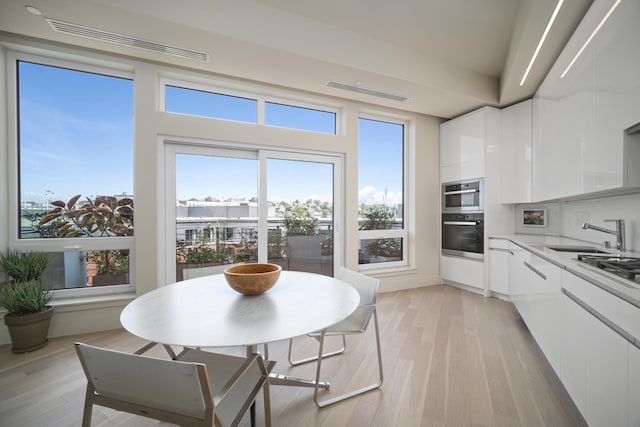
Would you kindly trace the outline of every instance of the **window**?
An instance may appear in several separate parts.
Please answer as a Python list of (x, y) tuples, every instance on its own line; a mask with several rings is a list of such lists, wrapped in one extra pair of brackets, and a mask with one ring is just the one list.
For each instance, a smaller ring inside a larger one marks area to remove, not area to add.
[(405, 148), (406, 123), (370, 117), (360, 117), (358, 124), (358, 159), (359, 219), (359, 264), (366, 269), (367, 265), (384, 263), (386, 266), (407, 265), (407, 235), (404, 218)]
[(133, 247), (134, 219), (133, 172), (133, 82), (130, 75), (126, 73), (24, 55), (12, 57), (15, 62), (15, 103), (12, 109), (17, 125), (11, 178), (17, 190), (11, 199), (16, 205), (18, 214), (11, 220), (15, 238), (11, 245), (20, 250), (45, 250), (51, 255), (49, 265), (43, 276), (46, 284), (61, 292), (89, 288), (93, 291), (110, 292), (133, 288), (129, 282), (132, 260), (129, 254)]
[(337, 109), (286, 100), (275, 101), (262, 95), (238, 92), (230, 89), (215, 88), (200, 84), (184, 82), (167, 79), (161, 79), (161, 86), (164, 93), (164, 111), (172, 113), (192, 115), (210, 118), (236, 121), (253, 124), (263, 124), (270, 126), (329, 134), (336, 134), (338, 115)]
[(274, 126), (332, 134), (336, 134), (336, 113), (308, 108), (286, 105), (270, 102), (266, 102), (265, 107), (265, 124)]
[(242, 122), (253, 123), (257, 123), (257, 100), (222, 94), (209, 92), (202, 90), (189, 89), (180, 87), (165, 85), (165, 111), (184, 114), (188, 114), (212, 118), (240, 121)]

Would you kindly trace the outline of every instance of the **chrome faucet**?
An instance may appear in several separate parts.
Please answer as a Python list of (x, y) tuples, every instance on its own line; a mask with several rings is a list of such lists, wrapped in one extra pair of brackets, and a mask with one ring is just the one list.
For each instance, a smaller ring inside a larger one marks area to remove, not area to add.
[(618, 251), (626, 251), (625, 238), (625, 219), (605, 219), (605, 222), (616, 222), (616, 230), (611, 230), (593, 225), (586, 222), (582, 224), (582, 229), (593, 229), (602, 232), (611, 234), (616, 235), (616, 247)]

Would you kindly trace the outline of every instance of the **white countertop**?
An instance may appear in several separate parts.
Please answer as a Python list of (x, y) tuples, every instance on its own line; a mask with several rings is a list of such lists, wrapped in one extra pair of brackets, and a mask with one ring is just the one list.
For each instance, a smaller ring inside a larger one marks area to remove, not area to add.
[[(608, 251), (613, 256), (618, 256), (618, 252), (614, 249), (609, 251), (596, 244), (579, 240), (558, 236), (518, 234), (510, 235), (491, 235), (488, 239), (501, 239), (510, 241), (562, 268), (619, 297), (640, 308), (640, 284), (598, 269), (577, 260), (577, 253), (554, 251), (545, 246), (592, 246), (604, 251)], [(634, 257), (640, 257), (639, 253), (627, 251), (620, 253), (621, 256)]]

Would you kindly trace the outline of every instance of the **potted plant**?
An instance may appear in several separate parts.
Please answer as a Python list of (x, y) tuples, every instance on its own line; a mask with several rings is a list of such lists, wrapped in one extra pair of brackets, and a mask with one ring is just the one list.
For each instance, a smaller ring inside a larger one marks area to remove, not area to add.
[(0, 254), (0, 271), (10, 279), (2, 285), (2, 294), (0, 298), (0, 303), (8, 312), (4, 317), (5, 324), (8, 328), (12, 343), (12, 351), (16, 353), (22, 353), (36, 350), (45, 346), (48, 341), (48, 331), (55, 307), (48, 305), (52, 297), (51, 291), (46, 289), (41, 279), (42, 273), (48, 264), (48, 257), (47, 253), (30, 251), (26, 252), (11, 251), (6, 254)]

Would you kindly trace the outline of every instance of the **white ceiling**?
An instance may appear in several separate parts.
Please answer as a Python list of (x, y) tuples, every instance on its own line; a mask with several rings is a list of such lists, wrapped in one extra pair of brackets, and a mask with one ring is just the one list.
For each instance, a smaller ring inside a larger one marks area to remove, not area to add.
[[(449, 118), (485, 105), (503, 106), (531, 97), (592, 0), (567, 0), (525, 85), (518, 84), (557, 0), (187, 0), (3, 0), (0, 6), (0, 30), (4, 32), (6, 45), (16, 35), (135, 57), (266, 83)], [(27, 3), (40, 8), (46, 17), (209, 53), (210, 63), (200, 63), (133, 48), (57, 33), (40, 17), (29, 14), (24, 7)], [(349, 84), (359, 83), (361, 87), (407, 97), (405, 102), (392, 101), (327, 87), (328, 80)]]

